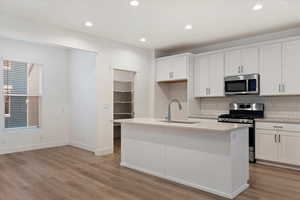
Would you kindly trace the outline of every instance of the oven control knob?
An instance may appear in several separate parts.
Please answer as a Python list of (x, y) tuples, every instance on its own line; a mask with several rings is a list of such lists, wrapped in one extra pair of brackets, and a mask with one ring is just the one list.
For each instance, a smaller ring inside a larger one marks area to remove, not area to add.
[(244, 120), (243, 123), (249, 123), (249, 120)]

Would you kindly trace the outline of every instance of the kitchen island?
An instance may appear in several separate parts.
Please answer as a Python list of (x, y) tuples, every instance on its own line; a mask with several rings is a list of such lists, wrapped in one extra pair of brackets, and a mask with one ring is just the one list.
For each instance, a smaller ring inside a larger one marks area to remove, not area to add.
[(121, 123), (121, 166), (126, 167), (147, 173), (179, 183), (221, 196), (232, 199), (248, 188), (249, 170), (248, 129), (249, 125), (212, 122), (169, 122), (157, 119), (139, 118), (116, 121)]

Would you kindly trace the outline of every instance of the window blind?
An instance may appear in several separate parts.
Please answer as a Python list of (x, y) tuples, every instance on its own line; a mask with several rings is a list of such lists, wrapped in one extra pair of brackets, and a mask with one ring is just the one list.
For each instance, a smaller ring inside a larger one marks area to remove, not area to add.
[(30, 64), (23, 62), (4, 60), (3, 63), (3, 91), (5, 111), (4, 115), (5, 119), (5, 128), (32, 127), (32, 126), (39, 127), (39, 105), (41, 93), (40, 78), (41, 80), (41, 66), (36, 64)]

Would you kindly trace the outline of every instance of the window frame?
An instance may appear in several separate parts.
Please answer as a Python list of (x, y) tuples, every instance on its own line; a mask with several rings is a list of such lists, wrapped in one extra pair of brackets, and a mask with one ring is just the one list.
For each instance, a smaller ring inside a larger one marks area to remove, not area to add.
[[(2, 87), (3, 104), (4, 109), (3, 112), (3, 124), (3, 129), (8, 131), (19, 130), (19, 129), (30, 130), (40, 129), (42, 123), (41, 119), (42, 105), (41, 107), (42, 101), (42, 89), (43, 65), (38, 63), (23, 61), (21, 61), (13, 59), (4, 59), (0, 56), (0, 64), (2, 72), (2, 73), (6, 73), (4, 72), (12, 69), (12, 67), (10, 66), (6, 66), (4, 65), (4, 61), (15, 62), (22, 62), (27, 64), (27, 70), (29, 65), (36, 65), (40, 68), (39, 77), (39, 91), (38, 95), (30, 95), (28, 94), (24, 95), (12, 94), (8, 92), (4, 94), (4, 87), (9, 88), (9, 89), (14, 86), (8, 85), (3, 84), (5, 83), (0, 84)], [(5, 125), (5, 118), (11, 117), (11, 97), (13, 96), (22, 96), (26, 97), (27, 121), (26, 126), (20, 127), (10, 127), (6, 128)], [(38, 97), (38, 124), (35, 126), (27, 126), (29, 125), (28, 118), (28, 106), (27, 99), (30, 97)], [(5, 99), (4, 99), (7, 95), (9, 98), (9, 114), (5, 114)], [(27, 72), (27, 85), (29, 81), (29, 77)]]
[[(7, 118), (11, 116), (11, 97), (6, 95), (4, 97), (4, 117)], [(8, 113), (6, 113), (6, 98), (8, 98)]]

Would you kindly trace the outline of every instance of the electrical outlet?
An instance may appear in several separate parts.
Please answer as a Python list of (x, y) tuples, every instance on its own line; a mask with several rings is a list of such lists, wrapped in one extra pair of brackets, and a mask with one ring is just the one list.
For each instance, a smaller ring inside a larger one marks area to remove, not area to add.
[(6, 144), (6, 141), (3, 139), (1, 139), (1, 144)]

